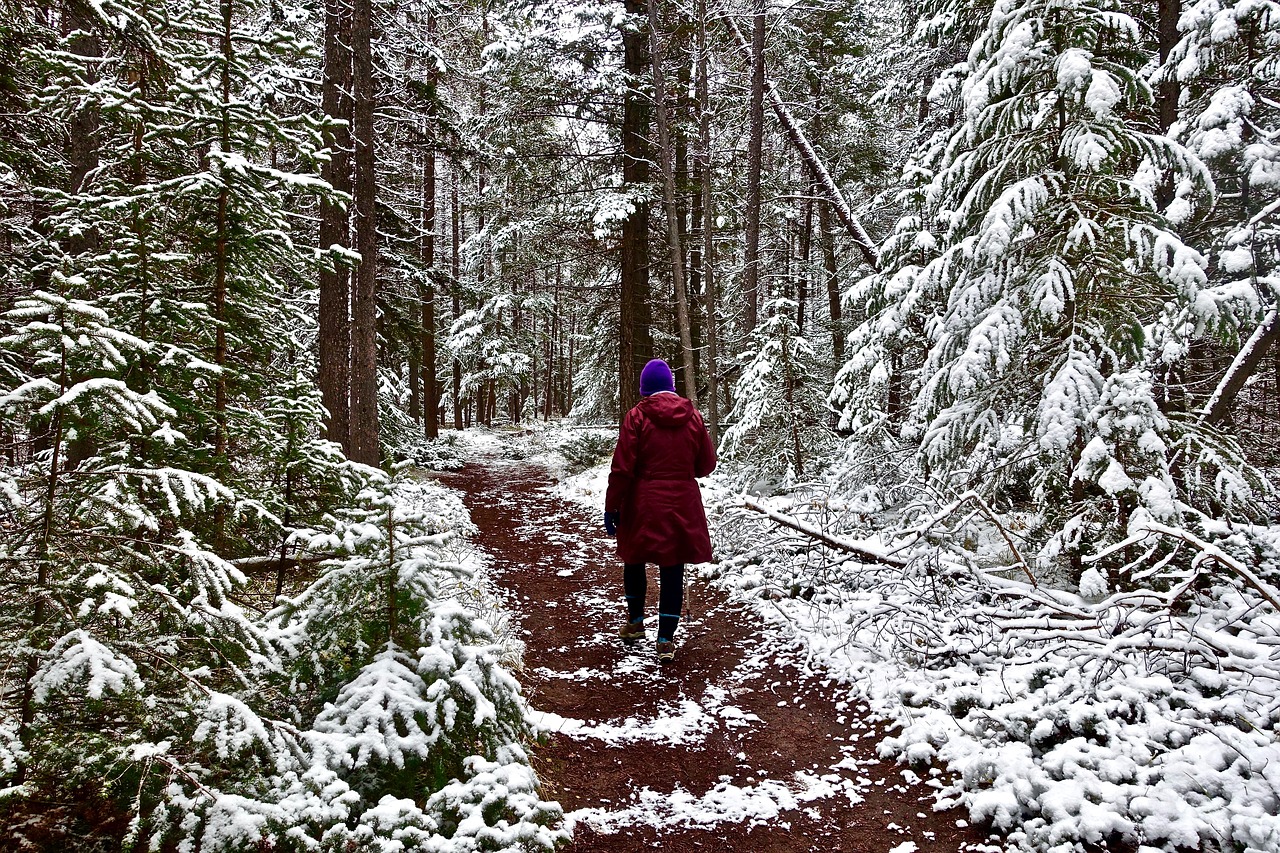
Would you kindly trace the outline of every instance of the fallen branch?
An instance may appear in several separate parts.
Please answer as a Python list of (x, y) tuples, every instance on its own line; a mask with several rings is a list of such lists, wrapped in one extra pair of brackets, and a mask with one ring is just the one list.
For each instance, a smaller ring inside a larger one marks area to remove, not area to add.
[(1233, 557), (1214, 544), (1206, 542), (1184, 530), (1149, 521), (1143, 527), (1141, 532), (1148, 531), (1152, 534), (1162, 535), (1182, 541), (1195, 547), (1201, 551), (1193, 560), (1193, 566), (1206, 561), (1212, 561), (1236, 574), (1255, 590), (1278, 611), (1280, 611), (1280, 592), (1271, 586), (1241, 561)]
[(1016, 561), (1015, 565), (1024, 571), (1033, 588), (1038, 588), (1038, 583), (1007, 530), (984, 499), (976, 492), (970, 491), (963, 494), (940, 512), (931, 517), (929, 521), (917, 529), (914, 538), (896, 547), (889, 553), (895, 553), (921, 540), (930, 529), (968, 503), (975, 504), (977, 508), (998, 530)]
[(831, 535), (820, 529), (797, 519), (768, 508), (749, 497), (744, 497), (744, 507), (764, 515), (776, 523), (816, 539), (837, 550), (856, 555), (868, 562), (899, 567), (905, 566), (908, 561), (888, 554), (876, 544), (863, 541), (850, 541)]

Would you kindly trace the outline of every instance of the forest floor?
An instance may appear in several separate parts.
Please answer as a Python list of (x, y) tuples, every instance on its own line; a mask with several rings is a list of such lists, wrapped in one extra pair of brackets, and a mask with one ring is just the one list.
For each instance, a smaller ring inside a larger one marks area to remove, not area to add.
[(659, 667), (654, 653), (658, 573), (651, 568), (646, 641), (627, 645), (615, 636), (623, 614), (620, 567), (612, 543), (586, 508), (556, 497), (548, 468), (534, 462), (489, 458), (439, 478), (463, 492), (500, 591), (526, 647), (520, 677), (545, 739), (534, 760), (550, 799), (559, 799), (575, 829), (571, 853), (720, 850), (909, 853), (916, 851), (992, 851), (1002, 849), (955, 811), (935, 813), (928, 786), (907, 783), (897, 766), (876, 759), (883, 725), (827, 674), (808, 668), (802, 651), (740, 603), (704, 581), (691, 579), (675, 662)]

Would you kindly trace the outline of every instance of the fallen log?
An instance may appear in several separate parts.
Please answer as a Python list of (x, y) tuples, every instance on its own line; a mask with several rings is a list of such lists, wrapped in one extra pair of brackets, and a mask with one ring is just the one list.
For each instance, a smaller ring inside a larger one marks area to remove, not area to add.
[(908, 561), (902, 558), (891, 555), (879, 546), (869, 542), (851, 541), (831, 535), (820, 529), (795, 518), (770, 509), (747, 496), (744, 500), (744, 507), (766, 516), (776, 523), (822, 542), (830, 547), (856, 556), (868, 562), (899, 567), (905, 566)]

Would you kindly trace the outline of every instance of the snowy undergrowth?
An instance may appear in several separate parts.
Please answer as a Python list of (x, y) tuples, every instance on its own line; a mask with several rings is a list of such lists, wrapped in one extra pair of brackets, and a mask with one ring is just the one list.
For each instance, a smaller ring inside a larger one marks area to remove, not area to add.
[[(568, 838), (559, 804), (544, 800), (525, 747), (533, 735), (528, 709), (512, 673), (521, 649), (497, 634), (489, 622), (499, 612), (470, 539), (475, 530), (457, 492), (404, 475), (389, 479), (370, 471), (364, 488), (348, 505), (312, 527), (295, 531), (289, 546), (300, 564), (316, 564), (316, 576), (259, 618), (227, 600), (221, 615), (246, 621), (259, 641), (256, 656), (239, 664), (238, 683), (215, 688), (197, 683), (200, 672), (191, 670), (186, 712), (148, 720), (136, 736), (102, 748), (113, 752), (112, 771), (138, 788), (127, 842), (180, 851), (303, 850), (380, 851), (549, 851)], [(36, 681), (36, 701), (48, 706), (64, 694), (88, 691), (108, 708), (146, 707), (152, 680), (115, 645), (80, 630), (47, 654)], [(0, 728), (0, 770), (10, 763), (11, 732)]]
[(542, 465), (557, 479), (567, 478), (606, 462), (611, 458), (617, 436), (616, 426), (579, 425), (568, 421), (557, 420), (549, 422), (531, 421), (521, 425), (491, 429), (476, 427), (460, 432), (442, 431), (441, 443), (449, 445), (460, 458), (481, 462), (495, 458), (525, 461)]
[[(835, 463), (822, 475), (761, 503), (870, 550), (889, 553), (893, 565), (869, 564), (744, 509), (740, 487), (751, 475), (724, 470), (702, 484), (720, 564), (707, 570), (719, 583), (754, 602), (761, 614), (803, 638), (813, 661), (841, 677), (894, 727), (880, 753), (936, 789), (938, 810), (958, 806), (1005, 833), (1009, 849), (1069, 851), (1121, 843), (1145, 850), (1201, 849), (1259, 851), (1280, 849), (1280, 616), (1259, 591), (1222, 565), (1235, 559), (1273, 577), (1280, 530), (1254, 528), (1249, 539), (1218, 536), (1220, 554), (1179, 544), (1157, 572), (1125, 582), (1088, 570), (1077, 589), (1056, 588), (1051, 574), (1034, 585), (1012, 564), (1018, 530), (1036, 522), (1033, 516), (1003, 511), (990, 522), (976, 505), (959, 506), (922, 488), (907, 489), (912, 472), (891, 454)], [(560, 494), (599, 509), (608, 476), (604, 465), (563, 481)], [(1153, 539), (1131, 545), (1140, 555), (1157, 544)]]
[[(937, 788), (937, 809), (958, 805), (1005, 833), (1013, 849), (1070, 851), (1119, 842), (1150, 850), (1199, 849), (1258, 851), (1280, 849), (1280, 617), (1260, 592), (1218, 564), (1211, 548), (1194, 557), (1185, 551), (1137, 584), (1109, 582), (1104, 572), (1086, 571), (1077, 590), (1065, 590), (1000, 571), (998, 564), (1014, 562), (1002, 535), (974, 509), (945, 518), (924, 508), (885, 501), (874, 486), (844, 491), (831, 485), (851, 479), (836, 471), (830, 479), (763, 502), (839, 536), (891, 551), (904, 565), (863, 563), (744, 511), (731, 491), (708, 489), (723, 583), (757, 600), (763, 613), (788, 625), (805, 640), (814, 660), (842, 675), (896, 726), (879, 751)], [(1270, 541), (1273, 555), (1280, 530), (1254, 530), (1254, 543)], [(996, 520), (1016, 530), (1019, 517), (1007, 513)], [(1142, 540), (1132, 545), (1139, 553), (1156, 543)], [(1274, 575), (1274, 559), (1264, 556), (1265, 567)]]
[[(268, 795), (248, 802), (237, 793), (183, 810), (207, 815), (201, 849), (219, 845), (231, 850), (250, 839), (236, 839), (236, 827), (255, 817), (263, 824), (254, 831), (276, 845), (351, 850), (550, 850), (566, 838), (558, 804), (544, 801), (523, 745), (532, 734), (519, 685), (503, 663), (512, 663), (519, 652), (501, 641), (482, 615), (496, 610), (468, 539), (474, 530), (458, 494), (434, 484), (404, 479), (379, 492), (364, 495), (364, 510), (333, 519), (330, 526), (300, 534), (307, 552), (347, 555), (329, 560), (316, 582), (266, 616), (276, 640), (293, 665), (291, 689), (305, 679), (340, 686), (295, 738), (289, 762), (278, 762), (267, 783)], [(207, 835), (217, 826), (222, 833), (211, 846)], [(294, 711), (299, 728), (308, 722), (303, 712)]]

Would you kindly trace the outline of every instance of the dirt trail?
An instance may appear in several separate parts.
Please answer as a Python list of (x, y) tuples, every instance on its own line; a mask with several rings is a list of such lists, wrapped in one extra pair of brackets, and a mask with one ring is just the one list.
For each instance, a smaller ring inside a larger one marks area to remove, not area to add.
[(650, 569), (648, 638), (627, 646), (614, 636), (622, 615), (621, 568), (597, 521), (583, 508), (553, 496), (548, 472), (536, 464), (493, 461), (441, 477), (464, 494), (499, 583), (527, 644), (522, 682), (543, 727), (553, 732), (534, 760), (552, 798), (558, 799), (577, 826), (571, 851), (800, 851), (898, 853), (986, 849), (983, 834), (965, 825), (958, 813), (934, 814), (926, 787), (906, 785), (898, 768), (875, 759), (878, 729), (835, 683), (804, 666), (804, 655), (746, 609), (699, 581), (690, 582), (695, 618), (681, 625), (676, 662), (659, 668), (653, 648), (657, 594), (657, 570)]

